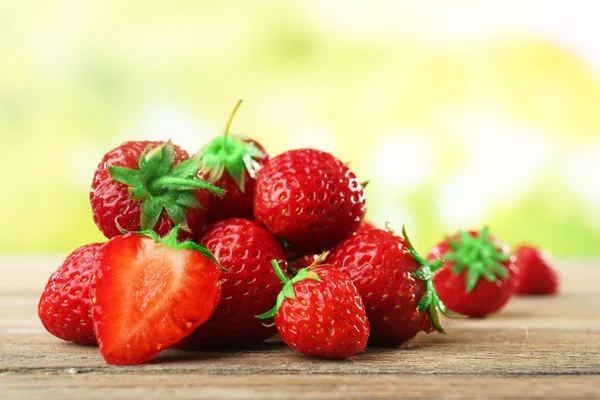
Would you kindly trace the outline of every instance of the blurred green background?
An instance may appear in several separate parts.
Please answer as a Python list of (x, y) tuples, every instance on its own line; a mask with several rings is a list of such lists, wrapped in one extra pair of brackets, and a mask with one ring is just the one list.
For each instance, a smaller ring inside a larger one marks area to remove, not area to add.
[(599, 2), (547, 1), (492, 2), (468, 1), (226, 1), (1, 1), (0, 6), (0, 119), (2, 188), (0, 192), (0, 253), (66, 252), (84, 243), (101, 239), (91, 218), (88, 193), (94, 169), (104, 153), (127, 139), (169, 139), (192, 152), (221, 132), (236, 98), (245, 99), (232, 129), (261, 141), (272, 155), (297, 147), (314, 147), (329, 151), (350, 164), (361, 180), (372, 180), (367, 190), (369, 219), (380, 225), (389, 220), (398, 228), (404, 223), (422, 251), (455, 229), (490, 225), (493, 233), (512, 245), (525, 240), (544, 246), (560, 257), (600, 256), (600, 61)]

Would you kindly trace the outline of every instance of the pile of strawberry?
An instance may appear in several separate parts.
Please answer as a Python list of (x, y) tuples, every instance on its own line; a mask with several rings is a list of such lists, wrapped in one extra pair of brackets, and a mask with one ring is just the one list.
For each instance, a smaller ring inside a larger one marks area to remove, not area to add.
[[(401, 236), (388, 229), (378, 229), (363, 221), (366, 209), (363, 186), (349, 167), (329, 153), (312, 149), (289, 150), (271, 159), (262, 145), (253, 140), (229, 134), (229, 127), (239, 106), (238, 102), (223, 133), (192, 156), (171, 142), (129, 141), (106, 153), (93, 176), (90, 198), (95, 223), (109, 241), (85, 245), (75, 250), (49, 280), (39, 302), (38, 314), (47, 331), (59, 338), (84, 345), (97, 345), (107, 363), (128, 365), (146, 362), (168, 347), (189, 350), (254, 346), (278, 333), (286, 344), (308, 355), (339, 359), (362, 352), (366, 346), (395, 346), (414, 338), (418, 332), (443, 331), (438, 314), (483, 316), (501, 308), (518, 287), (517, 266), (507, 247), (489, 235), (487, 229), (477, 232), (461, 232), (436, 246), (426, 259), (415, 251), (404, 229)], [(521, 282), (539, 281), (541, 259), (535, 248), (522, 249)], [(522, 291), (549, 291), (547, 286)], [(538, 269), (524, 275), (530, 265)]]

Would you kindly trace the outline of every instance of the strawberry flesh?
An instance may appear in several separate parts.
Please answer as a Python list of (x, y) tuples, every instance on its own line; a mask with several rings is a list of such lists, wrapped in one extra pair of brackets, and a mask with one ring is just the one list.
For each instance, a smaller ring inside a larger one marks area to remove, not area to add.
[(215, 309), (221, 292), (219, 266), (199, 252), (188, 249), (178, 249), (166, 244), (158, 243), (146, 236), (134, 232), (111, 239), (96, 258), (96, 275), (92, 280), (90, 291), (92, 303), (92, 314), (101, 354), (108, 363), (124, 365), (138, 364), (150, 360), (160, 352), (191, 333), (211, 316)]

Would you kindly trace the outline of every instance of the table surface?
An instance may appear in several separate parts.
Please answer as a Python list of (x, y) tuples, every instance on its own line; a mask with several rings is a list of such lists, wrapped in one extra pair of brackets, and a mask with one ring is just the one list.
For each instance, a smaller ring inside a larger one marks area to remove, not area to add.
[(395, 349), (367, 349), (364, 353), (343, 361), (329, 361), (306, 357), (288, 348), (276, 338), (252, 350), (223, 352), (185, 352), (169, 350), (160, 354), (152, 363), (131, 367), (119, 367), (106, 364), (96, 348), (78, 346), (58, 340), (46, 332), (37, 318), (37, 301), (48, 277), (61, 261), (60, 257), (2, 256), (0, 262), (0, 399), (56, 399), (241, 398), (253, 399), (258, 398), (385, 398), (400, 397), (421, 398), (442, 397), (465, 398), (600, 398), (600, 261), (557, 261), (561, 279), (561, 295), (548, 297), (516, 297), (499, 313), (486, 319), (444, 320), (448, 335), (421, 333), (410, 343)]

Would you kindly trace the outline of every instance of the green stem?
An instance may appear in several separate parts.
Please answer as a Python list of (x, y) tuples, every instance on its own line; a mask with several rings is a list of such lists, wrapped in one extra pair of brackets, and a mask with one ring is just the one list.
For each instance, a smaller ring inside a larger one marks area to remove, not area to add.
[(235, 116), (238, 110), (241, 105), (242, 101), (243, 100), (239, 99), (234, 107), (234, 108), (231, 113), (228, 121), (224, 131), (224, 136), (228, 138), (229, 134), (230, 127)]
[(200, 189), (204, 189), (209, 191), (217, 195), (222, 195), (226, 192), (223, 189), (204, 181), (196, 179), (192, 179), (180, 178), (168, 176), (164, 176), (154, 180), (151, 184), (151, 190), (158, 190), (162, 188), (171, 186), (180, 187), (184, 187)]
[(276, 260), (272, 260), (271, 263), (274, 270), (277, 275), (281, 280), (284, 284), (284, 285), (288, 283), (289, 281), (288, 277), (286, 276), (279, 265), (279, 264)]

